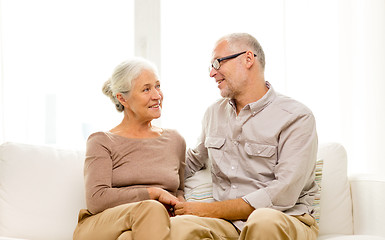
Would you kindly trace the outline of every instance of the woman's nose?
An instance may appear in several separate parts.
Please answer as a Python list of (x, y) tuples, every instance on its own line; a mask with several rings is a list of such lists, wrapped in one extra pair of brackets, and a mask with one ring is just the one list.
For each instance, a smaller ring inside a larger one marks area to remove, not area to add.
[(162, 99), (162, 92), (159, 90), (155, 90), (154, 92), (153, 90), (152, 98), (158, 100), (158, 99)]

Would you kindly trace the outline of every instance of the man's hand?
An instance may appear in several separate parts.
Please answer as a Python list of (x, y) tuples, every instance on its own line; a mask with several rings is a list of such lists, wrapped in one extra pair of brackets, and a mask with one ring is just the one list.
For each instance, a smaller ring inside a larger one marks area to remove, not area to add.
[(174, 211), (176, 215), (194, 215), (202, 217), (215, 217), (214, 209), (212, 207), (211, 208), (209, 203), (199, 202), (178, 202), (174, 207)]
[(244, 200), (240, 198), (238, 199), (228, 200), (209, 203), (199, 202), (181, 202), (177, 203), (174, 207), (175, 213), (177, 215), (187, 215), (187, 214), (205, 217), (220, 218), (230, 220), (246, 220), (250, 214), (254, 211), (254, 208), (244, 201)]

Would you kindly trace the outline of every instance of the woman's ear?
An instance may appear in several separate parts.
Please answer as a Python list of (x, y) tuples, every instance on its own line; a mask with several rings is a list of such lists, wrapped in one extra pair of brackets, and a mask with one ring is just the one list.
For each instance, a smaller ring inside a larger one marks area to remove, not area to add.
[(124, 107), (126, 103), (127, 102), (122, 93), (117, 93), (116, 96), (117, 99)]

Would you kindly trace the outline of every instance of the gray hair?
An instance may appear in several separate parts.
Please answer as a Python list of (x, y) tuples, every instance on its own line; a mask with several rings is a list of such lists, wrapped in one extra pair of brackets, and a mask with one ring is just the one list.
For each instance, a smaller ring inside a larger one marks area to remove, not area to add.
[[(252, 50), (257, 56), (257, 58), (263, 70), (265, 69), (265, 55), (263, 50), (261, 46), (257, 40), (251, 35), (247, 33), (231, 33), (233, 34), (226, 35), (221, 38), (216, 42), (218, 43), (226, 40), (230, 48), (231, 49), (235, 51), (248, 50)], [(243, 49), (245, 48), (251, 48), (249, 49)]]
[(108, 96), (115, 105), (117, 111), (121, 112), (124, 110), (124, 106), (119, 102), (116, 96), (117, 93), (127, 93), (131, 91), (133, 80), (139, 77), (143, 70), (148, 70), (153, 72), (158, 77), (158, 72), (156, 66), (147, 60), (140, 58), (132, 58), (121, 63), (115, 68), (113, 73), (111, 77), (104, 83), (102, 90), (105, 95)]

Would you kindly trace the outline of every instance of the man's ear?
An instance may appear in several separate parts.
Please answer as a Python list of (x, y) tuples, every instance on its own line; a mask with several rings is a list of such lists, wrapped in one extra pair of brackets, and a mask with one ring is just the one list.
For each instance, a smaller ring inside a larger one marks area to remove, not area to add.
[(256, 60), (253, 52), (251, 51), (247, 51), (246, 54), (246, 66), (248, 69), (252, 67), (255, 62), (255, 60)]

